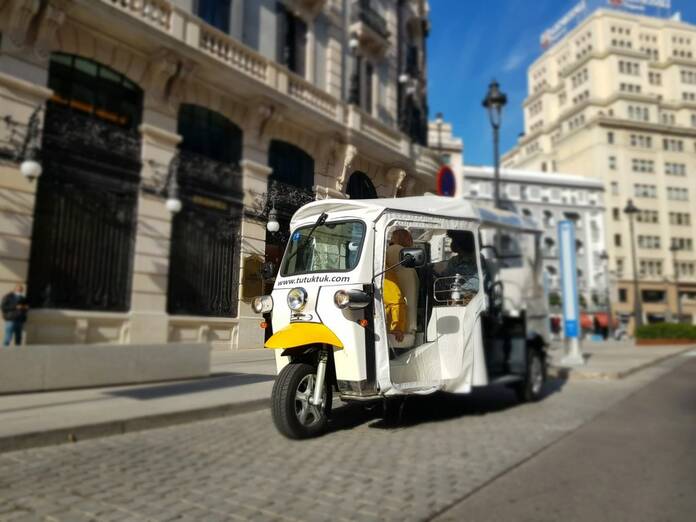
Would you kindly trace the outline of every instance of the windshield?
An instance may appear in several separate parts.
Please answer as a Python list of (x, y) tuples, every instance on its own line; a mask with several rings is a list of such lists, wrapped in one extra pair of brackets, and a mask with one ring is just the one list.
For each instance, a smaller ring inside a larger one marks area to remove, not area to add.
[(306, 240), (314, 226), (309, 225), (299, 228), (293, 232), (281, 268), (281, 276), (289, 276), (307, 273), (322, 272), (350, 271), (356, 267), (359, 259), (365, 233), (365, 224), (360, 221), (344, 221), (333, 223), (326, 223), (317, 227), (311, 235), (309, 241)]

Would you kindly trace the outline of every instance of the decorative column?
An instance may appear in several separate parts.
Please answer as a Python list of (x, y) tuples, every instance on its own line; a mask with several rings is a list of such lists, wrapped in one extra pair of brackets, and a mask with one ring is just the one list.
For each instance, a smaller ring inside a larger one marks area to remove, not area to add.
[[(251, 300), (255, 297), (264, 293), (263, 282), (260, 276), (261, 266), (265, 260), (265, 245), (266, 233), (265, 222), (253, 218), (253, 213), (260, 211), (267, 191), (268, 178), (273, 170), (267, 165), (251, 159), (243, 159), (241, 163), (243, 177), (244, 197), (244, 206), (247, 211), (242, 220), (240, 244), (240, 254), (241, 258), (239, 280), (240, 281), (238, 314), (239, 320), (237, 349), (245, 349), (262, 348), (264, 340), (264, 332), (259, 326), (262, 318), (251, 310)], [(245, 157), (247, 151), (245, 147)]]
[[(139, 195), (137, 223), (131, 293), (131, 314), (129, 331), (122, 342), (129, 343), (156, 343), (169, 341), (169, 325), (167, 311), (167, 297), (172, 215), (165, 206), (165, 199), (161, 196), (141, 191)], [(142, 123), (139, 128), (142, 135), (141, 156), (142, 160), (141, 185), (155, 189), (163, 188), (167, 178), (167, 171), (181, 138), (177, 133), (177, 100), (170, 98), (171, 93), (179, 90), (175, 75), (183, 68), (178, 65), (178, 57), (169, 51), (160, 50), (153, 54), (149, 63), (145, 83), (145, 100)], [(169, 90), (164, 88), (170, 84)]]

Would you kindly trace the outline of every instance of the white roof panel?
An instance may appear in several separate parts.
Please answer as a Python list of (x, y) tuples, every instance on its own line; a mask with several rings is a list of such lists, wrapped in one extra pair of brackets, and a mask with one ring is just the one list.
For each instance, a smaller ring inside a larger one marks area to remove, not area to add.
[(484, 225), (497, 226), (535, 232), (539, 230), (535, 223), (531, 220), (512, 212), (477, 206), (470, 201), (456, 198), (427, 195), (398, 198), (383, 198), (363, 200), (337, 199), (327, 199), (314, 201), (300, 208), (293, 217), (292, 222), (302, 221), (323, 212), (353, 212), (368, 220), (375, 221), (384, 213), (388, 211), (395, 211), (449, 218), (481, 221)]

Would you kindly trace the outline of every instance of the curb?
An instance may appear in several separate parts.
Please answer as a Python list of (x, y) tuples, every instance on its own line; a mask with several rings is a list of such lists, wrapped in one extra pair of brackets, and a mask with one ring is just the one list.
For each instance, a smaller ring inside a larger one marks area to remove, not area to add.
[(247, 413), (270, 408), (270, 398), (263, 398), (237, 403), (227, 404), (204, 408), (157, 414), (145, 416), (63, 428), (39, 432), (34, 432), (0, 437), (0, 453), (22, 450), (46, 446), (77, 442), (79, 441), (178, 425), (193, 422)]
[(619, 380), (683, 354), (694, 349), (693, 344), (679, 351), (659, 357), (655, 359), (629, 369), (611, 372), (598, 371), (592, 372), (582, 371), (582, 368), (573, 368), (557, 366), (551, 366), (549, 369), (550, 376), (557, 378), (564, 378), (570, 381), (601, 380)]

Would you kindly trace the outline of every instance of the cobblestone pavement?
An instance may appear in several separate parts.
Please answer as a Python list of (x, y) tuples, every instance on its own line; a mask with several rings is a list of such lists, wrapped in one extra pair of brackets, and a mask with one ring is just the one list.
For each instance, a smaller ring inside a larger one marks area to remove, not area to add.
[(418, 398), (407, 403), (401, 423), (395, 427), (387, 425), (375, 415), (353, 406), (337, 409), (330, 434), (310, 441), (287, 441), (276, 432), (266, 411), (60, 446), (0, 454), (0, 521), (114, 521), (323, 520), (424, 520), (434, 516), (571, 431), (680, 362), (675, 359), (621, 381), (549, 383), (544, 401), (518, 406), (511, 391), (503, 388), (482, 390), (471, 396)]

